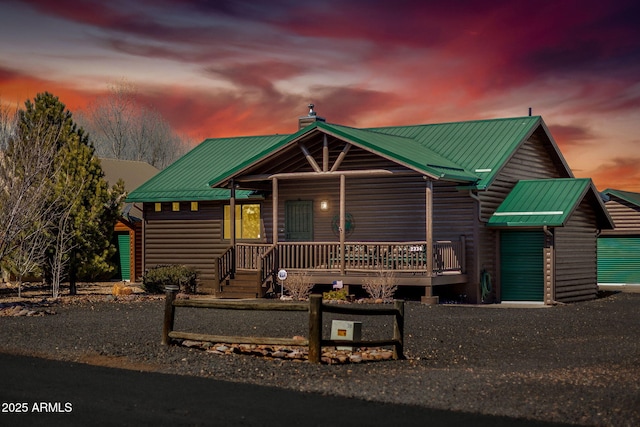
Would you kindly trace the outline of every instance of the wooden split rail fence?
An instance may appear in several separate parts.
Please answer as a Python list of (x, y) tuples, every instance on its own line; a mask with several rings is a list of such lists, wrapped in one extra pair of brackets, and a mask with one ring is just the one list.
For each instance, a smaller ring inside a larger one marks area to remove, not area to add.
[[(404, 327), (404, 301), (394, 301), (394, 307), (370, 307), (322, 303), (322, 295), (311, 295), (308, 303), (292, 303), (257, 301), (201, 300), (176, 299), (178, 287), (167, 287), (162, 341), (163, 345), (169, 345), (173, 339), (181, 339), (219, 343), (240, 344), (275, 345), (308, 346), (308, 357), (310, 362), (317, 363), (321, 362), (322, 346), (343, 346), (347, 344), (354, 347), (375, 347), (394, 346), (393, 359), (403, 359)], [(304, 340), (289, 338), (227, 336), (173, 331), (176, 307), (220, 309), (276, 311), (309, 311), (309, 338)], [(322, 338), (323, 313), (331, 313), (368, 316), (394, 316), (393, 338), (385, 340), (328, 340)]]

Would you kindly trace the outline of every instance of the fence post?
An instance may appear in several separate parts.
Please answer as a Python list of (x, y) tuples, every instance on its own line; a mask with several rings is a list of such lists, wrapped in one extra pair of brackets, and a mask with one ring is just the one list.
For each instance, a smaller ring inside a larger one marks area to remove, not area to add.
[(322, 295), (310, 295), (309, 302), (309, 349), (308, 354), (309, 362), (314, 363), (320, 363), (321, 359), (322, 324)]
[(165, 306), (164, 321), (163, 326), (162, 345), (169, 345), (170, 341), (169, 337), (169, 333), (173, 330), (175, 314), (175, 308), (173, 304), (179, 289), (179, 287), (174, 285), (170, 285), (165, 287), (165, 296), (166, 294)]
[(393, 339), (398, 342), (394, 347), (393, 358), (397, 360), (400, 359), (404, 359), (403, 349), (404, 345), (404, 300), (395, 300), (394, 303), (394, 307), (398, 312), (394, 317), (394, 330)]

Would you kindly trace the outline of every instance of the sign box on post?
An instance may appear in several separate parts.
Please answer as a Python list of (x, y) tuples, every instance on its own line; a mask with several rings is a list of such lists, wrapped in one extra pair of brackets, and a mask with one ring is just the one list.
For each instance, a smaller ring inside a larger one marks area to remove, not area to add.
[[(361, 340), (362, 323), (357, 321), (332, 320), (331, 337), (332, 340), (359, 341)], [(337, 349), (340, 350), (353, 351), (353, 347), (347, 346), (338, 346)]]

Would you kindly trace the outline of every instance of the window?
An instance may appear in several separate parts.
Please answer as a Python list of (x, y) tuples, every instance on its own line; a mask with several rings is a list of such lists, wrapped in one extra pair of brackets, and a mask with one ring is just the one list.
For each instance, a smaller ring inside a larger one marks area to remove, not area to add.
[[(243, 204), (235, 206), (235, 230), (236, 238), (241, 239), (260, 239), (260, 204)], [(230, 239), (230, 206), (225, 204), (224, 211), (224, 239)]]
[(172, 211), (176, 212), (179, 211), (180, 211), (180, 202), (172, 202)]
[(160, 203), (156, 203), (155, 202), (154, 207), (155, 212), (161, 212), (162, 208), (162, 204)]
[(191, 211), (198, 211), (199, 209), (198, 203), (197, 201), (195, 202), (191, 202)]

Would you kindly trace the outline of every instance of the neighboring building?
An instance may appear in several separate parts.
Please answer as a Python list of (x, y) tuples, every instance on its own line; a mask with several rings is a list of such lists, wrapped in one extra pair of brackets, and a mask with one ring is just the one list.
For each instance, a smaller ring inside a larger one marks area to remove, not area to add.
[[(142, 204), (126, 203), (121, 216), (115, 226), (115, 241), (117, 248), (118, 271), (115, 278), (119, 280), (136, 282), (142, 275)], [(107, 181), (110, 185), (114, 185), (122, 178), (126, 192), (129, 193), (158, 173), (158, 169), (145, 162), (104, 158), (100, 158), (101, 166)]]
[(602, 193), (605, 204), (615, 224), (615, 228), (611, 230), (604, 230), (598, 239), (598, 282), (600, 286), (640, 285), (640, 193), (630, 192), (612, 189), (605, 189)]
[(611, 220), (590, 179), (575, 179), (541, 117), (525, 117), (438, 124), (360, 129), (327, 123), (312, 111), (299, 119), (299, 130), (294, 134), (208, 139), (130, 194), (127, 201), (143, 203), (144, 269), (156, 264), (177, 263), (194, 266), (200, 273), (200, 289), (220, 297), (261, 296), (279, 269), (309, 273), (318, 285), (341, 281), (346, 285), (359, 285), (378, 271), (392, 271), (401, 287), (421, 289), (423, 302), (435, 302), (440, 294), (466, 295), (465, 300), (472, 303), (517, 300), (548, 303), (578, 301), (594, 298), (597, 291), (596, 255), (598, 230), (612, 228)]

